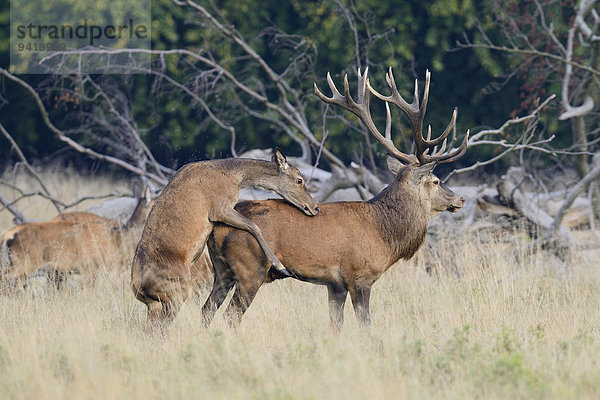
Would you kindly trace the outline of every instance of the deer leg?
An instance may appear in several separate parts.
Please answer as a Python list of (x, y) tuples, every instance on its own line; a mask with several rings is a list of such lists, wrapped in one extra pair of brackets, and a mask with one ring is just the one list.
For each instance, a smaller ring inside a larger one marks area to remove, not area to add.
[(355, 287), (350, 290), (350, 294), (354, 310), (359, 323), (363, 326), (367, 326), (371, 323), (369, 303), (370, 299), (370, 287)]
[(328, 297), (329, 311), (330, 321), (332, 326), (335, 331), (339, 333), (343, 324), (343, 310), (347, 296), (348, 290), (344, 286), (338, 285), (328, 285)]
[(157, 301), (150, 301), (145, 305), (147, 305), (147, 309), (146, 328), (148, 331), (152, 331), (156, 328), (160, 327), (162, 320), (162, 303)]
[(202, 313), (205, 327), (208, 328), (217, 310), (221, 306), (227, 295), (235, 283), (234, 275), (230, 269), (226, 267), (224, 262), (219, 259), (215, 259), (214, 266), (214, 280), (213, 287), (210, 294), (202, 308)]
[(147, 320), (147, 325), (149, 329), (160, 328), (161, 331), (171, 323), (179, 311), (184, 302), (187, 298), (189, 294), (188, 284), (180, 283), (179, 279), (176, 281), (170, 280), (165, 280), (159, 283), (166, 283), (162, 291), (153, 291), (152, 287), (143, 289), (140, 296), (147, 305), (148, 309)]
[[(232, 298), (225, 312), (227, 320), (230, 326), (234, 328), (240, 324), (242, 317), (254, 299), (260, 287), (263, 283), (266, 277), (267, 269), (259, 267), (255, 268), (248, 268), (255, 263), (248, 264), (246, 259), (245, 262), (237, 262), (232, 266), (232, 270), (236, 272), (236, 288)], [(264, 259), (263, 262), (258, 262), (256, 266), (264, 265)]]
[(230, 326), (235, 329), (240, 323), (242, 317), (252, 302), (260, 286), (259, 284), (250, 288), (244, 288), (237, 286), (232, 298), (225, 312), (226, 318)]
[(222, 208), (217, 211), (213, 211), (209, 216), (209, 220), (212, 222), (219, 222), (247, 231), (253, 235), (260, 245), (272, 266), (285, 276), (291, 277), (292, 275), (282, 264), (275, 255), (266, 242), (259, 228), (255, 223), (231, 208)]
[(152, 331), (157, 328), (162, 331), (169, 326), (182, 306), (183, 301), (179, 300), (169, 300), (171, 301), (159, 302), (154, 301), (147, 304), (148, 309), (147, 320), (147, 328)]

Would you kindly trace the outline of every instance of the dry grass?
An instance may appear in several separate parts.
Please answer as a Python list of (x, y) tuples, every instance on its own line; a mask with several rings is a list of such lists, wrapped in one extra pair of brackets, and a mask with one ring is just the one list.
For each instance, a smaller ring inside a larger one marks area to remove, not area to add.
[(236, 333), (227, 328), (220, 312), (208, 331), (201, 326), (200, 308), (206, 293), (186, 304), (166, 337), (145, 335), (143, 327), (144, 308), (129, 292), (126, 264), (119, 275), (101, 273), (87, 289), (0, 297), (0, 398), (79, 398), (92, 399), (99, 398), (303, 399), (502, 398), (596, 398), (600, 390), (600, 294), (600, 270), (592, 258), (579, 257), (565, 265), (536, 251), (518, 261), (511, 255), (514, 249), (525, 248), (526, 237), (517, 237), (508, 245), (471, 236), (459, 244), (442, 242), (435, 274), (428, 275), (420, 262), (398, 263), (374, 285), (372, 301), (373, 326), (367, 330), (359, 329), (349, 303), (346, 308), (346, 324), (340, 336), (333, 334), (328, 325), (326, 289), (289, 280), (263, 286)]

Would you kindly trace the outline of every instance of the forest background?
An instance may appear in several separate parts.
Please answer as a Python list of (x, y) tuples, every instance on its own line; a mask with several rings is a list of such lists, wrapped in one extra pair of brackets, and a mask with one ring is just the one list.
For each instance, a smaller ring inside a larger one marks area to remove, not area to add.
[[(348, 128), (347, 120), (330, 114), (326, 126), (322, 123), (325, 107), (313, 93), (313, 81), (325, 87), (324, 78), (329, 70), (339, 83), (344, 72), (355, 78), (357, 68), (369, 66), (377, 87), (384, 88), (385, 71), (392, 66), (401, 93), (411, 93), (414, 80), (423, 81), (426, 69), (432, 71), (431, 98), (427, 119), (437, 133), (446, 125), (453, 106), (458, 108), (457, 132), (461, 136), (464, 132), (499, 126), (507, 119), (530, 112), (536, 100), (552, 93), (560, 94), (567, 63), (543, 56), (549, 53), (559, 53), (577, 14), (578, 3), (567, 1), (474, 1), (469, 0), (401, 1), (268, 1), (234, 0), (203, 5), (220, 19), (228, 22), (285, 81), (301, 95), (305, 114), (319, 141), (326, 131), (325, 146), (343, 162), (371, 160), (373, 170), (383, 166), (383, 150), (359, 133)], [(199, 103), (166, 84), (156, 84), (160, 77), (150, 74), (98, 76), (104, 85), (114, 85), (124, 97), (128, 115), (135, 123), (137, 132), (159, 163), (174, 169), (193, 160), (224, 157), (250, 149), (280, 146), (287, 154), (299, 155), (300, 151), (281, 122), (252, 114), (263, 105), (253, 103), (238, 92), (225, 90), (199, 93), (224, 124), (219, 125)], [(265, 73), (248, 64), (238, 46), (222, 36), (189, 9), (165, 0), (152, 0), (152, 49), (184, 49), (209, 52), (234, 76), (257, 81), (265, 79)], [(91, 160), (68, 149), (46, 126), (35, 103), (26, 91), (4, 79), (1, 86), (0, 120), (27, 157), (41, 162), (58, 159), (89, 167)], [(22, 79), (38, 91), (55, 125), (75, 137), (89, 136), (82, 141), (109, 154), (119, 152), (101, 141), (107, 126), (84, 122), (84, 115), (101, 113), (94, 104), (80, 102), (65, 94), (65, 84), (57, 92), (56, 77), (47, 75), (23, 75)], [(547, 148), (585, 150), (589, 159), (589, 140), (596, 135), (591, 127), (596, 114), (587, 115), (584, 144), (575, 139), (573, 120), (558, 119), (564, 109), (558, 100), (545, 107), (538, 129), (542, 137), (556, 136)], [(189, 73), (184, 60), (167, 63), (167, 73), (173, 80), (186, 84), (202, 75)], [(526, 160), (538, 166), (558, 162), (576, 166), (576, 158), (561, 158), (543, 151)], [(458, 165), (465, 165), (491, 157), (500, 150), (496, 145), (468, 152)], [(0, 65), (9, 66), (9, 30), (0, 29)], [(0, 140), (0, 163), (3, 168), (12, 164), (14, 153), (8, 141)], [(575, 56), (586, 62), (592, 57), (590, 45), (575, 41)], [(10, 9), (8, 0), (0, 0), (0, 26), (8, 27)], [(486, 166), (487, 172), (502, 172), (510, 162), (509, 158)], [(506, 51), (524, 43), (544, 54)], [(584, 70), (572, 85), (581, 85), (597, 75)], [(575, 104), (582, 103), (587, 92), (571, 90), (570, 97)], [(411, 135), (407, 132), (394, 138), (400, 149), (411, 145), (399, 143)], [(230, 132), (222, 126), (235, 127), (236, 143), (232, 148)], [(317, 146), (311, 145), (313, 157), (319, 152)], [(273, 89), (265, 85), (264, 92), (269, 96)], [(552, 39), (542, 17), (552, 28)], [(500, 52), (489, 44), (493, 42), (499, 46)], [(94, 164), (97, 169), (107, 165)]]

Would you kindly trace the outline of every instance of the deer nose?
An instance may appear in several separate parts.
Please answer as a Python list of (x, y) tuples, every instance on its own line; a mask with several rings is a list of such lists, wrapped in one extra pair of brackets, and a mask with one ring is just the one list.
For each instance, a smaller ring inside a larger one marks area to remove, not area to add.
[(315, 210), (311, 209), (308, 205), (305, 205), (303, 208), (306, 214), (312, 216), (316, 216), (319, 212), (320, 210), (318, 206), (313, 209)]

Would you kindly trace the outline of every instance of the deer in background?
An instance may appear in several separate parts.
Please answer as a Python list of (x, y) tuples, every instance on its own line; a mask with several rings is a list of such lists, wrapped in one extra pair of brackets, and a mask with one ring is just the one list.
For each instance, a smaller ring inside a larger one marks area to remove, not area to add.
[(134, 195), (138, 201), (134, 211), (125, 223), (107, 218), (88, 212), (74, 212), (64, 213), (46, 222), (32, 222), (19, 225), (7, 230), (0, 238), (0, 261), (3, 265), (0, 271), (0, 279), (13, 288), (19, 280), (23, 280), (37, 271), (42, 271), (48, 274), (58, 287), (66, 276), (74, 272), (83, 272), (87, 268), (95, 268), (109, 257), (115, 256), (126, 246), (126, 242), (138, 236), (151, 208), (151, 193), (147, 186), (134, 185)]
[(150, 213), (133, 259), (131, 273), (131, 287), (137, 299), (147, 305), (149, 326), (163, 326), (172, 320), (194, 286), (193, 272), (189, 269), (201, 255), (215, 223), (222, 223), (249, 233), (266, 257), (270, 266), (283, 275), (289, 274), (270, 248), (256, 224), (234, 210), (241, 188), (256, 187), (276, 192), (308, 216), (315, 216), (320, 212), (306, 188), (304, 179), (298, 169), (288, 164), (286, 159), (279, 149), (275, 150), (271, 161), (247, 159), (227, 159), (204, 161), (187, 164), (178, 171), (160, 195)]
[[(343, 308), (349, 292), (358, 321), (363, 324), (370, 323), (369, 299), (372, 285), (388, 268), (399, 260), (411, 258), (424, 241), (430, 219), (444, 211), (456, 212), (463, 206), (464, 199), (442, 185), (432, 171), (437, 164), (451, 162), (462, 156), (467, 149), (468, 131), (460, 147), (445, 153), (446, 138), (456, 123), (456, 109), (448, 126), (438, 138), (431, 140), (431, 128), (425, 140), (422, 127), (429, 95), (430, 75), (427, 71), (423, 100), (419, 105), (418, 87), (415, 82), (415, 100), (409, 105), (398, 92), (391, 70), (387, 73), (387, 82), (392, 92), (390, 96), (384, 96), (372, 89), (367, 77), (368, 69), (362, 77), (359, 70), (358, 97), (356, 103), (350, 95), (347, 75), (344, 82), (345, 95), (338, 91), (328, 73), (327, 77), (333, 96), (328, 98), (315, 86), (316, 93), (324, 102), (342, 107), (358, 116), (370, 133), (385, 147), (389, 154), (388, 165), (397, 176), (379, 195), (366, 202), (345, 202), (321, 204), (319, 217), (312, 219), (303, 218), (299, 212), (283, 202), (275, 200), (242, 202), (235, 209), (259, 226), (271, 248), (294, 276), (301, 280), (326, 286), (328, 291), (330, 319), (335, 329), (339, 330), (343, 322)], [(209, 324), (231, 288), (235, 285), (235, 292), (225, 314), (234, 326), (238, 323), (263, 283), (281, 277), (269, 265), (267, 258), (251, 237), (244, 232), (220, 225), (214, 230), (208, 243), (214, 267), (215, 277), (212, 290), (203, 307), (204, 323)], [(391, 124), (390, 103), (398, 107), (409, 118), (417, 154), (405, 154), (395, 147), (391, 138)], [(381, 134), (370, 116), (370, 92), (385, 102), (387, 113), (385, 137)]]

